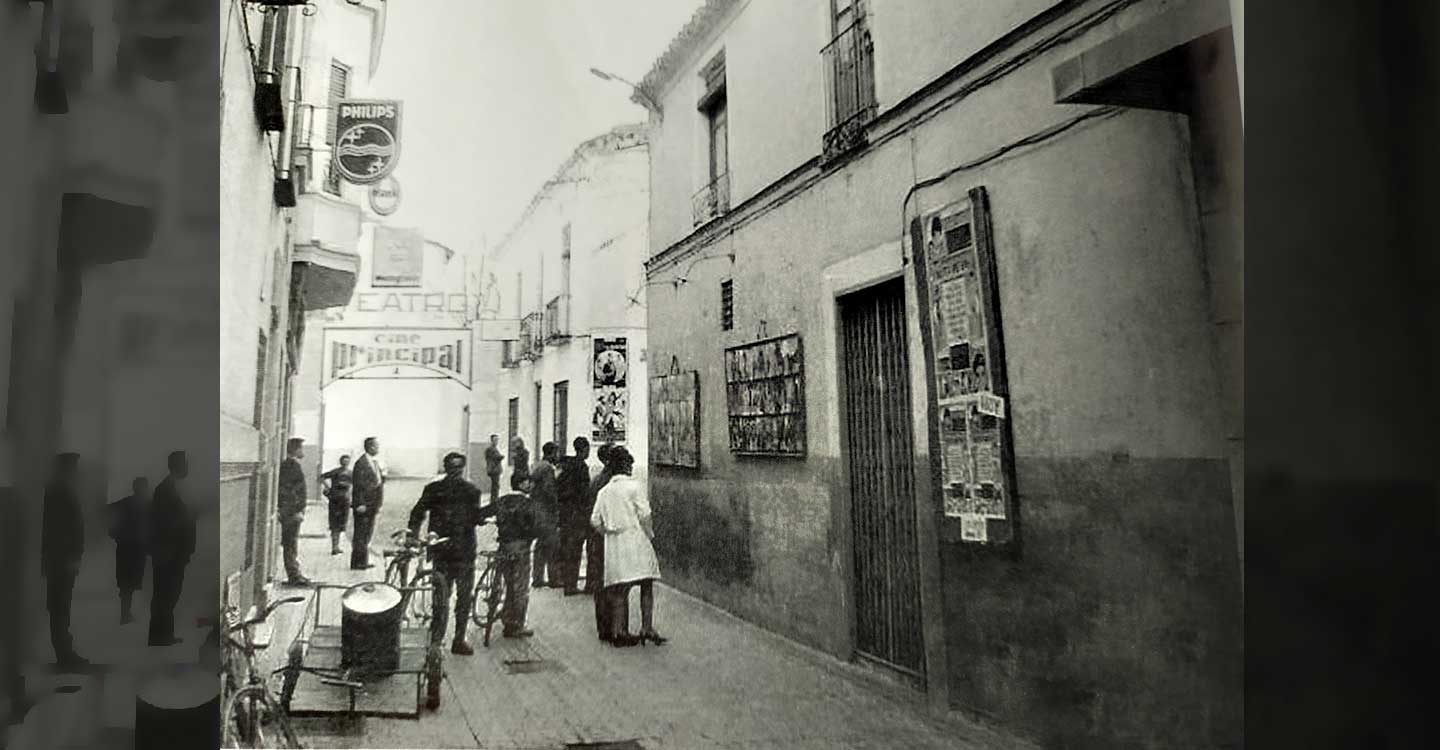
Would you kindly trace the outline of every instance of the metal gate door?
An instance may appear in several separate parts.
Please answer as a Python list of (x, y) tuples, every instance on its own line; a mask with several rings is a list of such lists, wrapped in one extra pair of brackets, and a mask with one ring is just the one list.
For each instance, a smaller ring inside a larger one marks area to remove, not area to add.
[(924, 664), (921, 628), (913, 462), (913, 419), (911, 407), (903, 280), (894, 280), (840, 299), (845, 421), (847, 429), (845, 464), (849, 467), (854, 551), (853, 574), (857, 650), (861, 656), (919, 678), (923, 676)]

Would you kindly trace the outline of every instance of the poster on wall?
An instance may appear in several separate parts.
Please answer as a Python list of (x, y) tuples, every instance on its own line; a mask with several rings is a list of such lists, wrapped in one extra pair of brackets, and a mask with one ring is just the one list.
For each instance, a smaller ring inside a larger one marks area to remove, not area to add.
[(773, 456), (804, 456), (806, 452), (806, 425), (803, 346), (799, 334), (790, 334), (727, 349), (724, 356), (726, 378), (730, 450), (737, 455)]
[(599, 443), (620, 443), (626, 440), (626, 428), (628, 416), (628, 395), (627, 382), (628, 370), (627, 343), (624, 337), (610, 338), (595, 337), (593, 341), (592, 378), (594, 398), (594, 408), (592, 420), (592, 439)]
[(421, 286), (425, 241), (420, 232), (412, 229), (400, 229), (377, 225), (374, 230), (372, 254), (372, 287), (393, 288), (412, 288)]
[(700, 435), (699, 424), (699, 389), (698, 372), (689, 370), (650, 378), (650, 426), (649, 456), (652, 464), (693, 468), (699, 468)]
[(986, 193), (976, 188), (963, 200), (917, 217), (911, 225), (911, 242), (920, 308), (928, 312), (920, 322), (935, 423), (940, 450), (936, 452), (939, 505), (961, 542), (1002, 543), (1013, 539), (1014, 468), (1007, 408), (1008, 385), (1005, 376), (999, 325), (999, 306)]

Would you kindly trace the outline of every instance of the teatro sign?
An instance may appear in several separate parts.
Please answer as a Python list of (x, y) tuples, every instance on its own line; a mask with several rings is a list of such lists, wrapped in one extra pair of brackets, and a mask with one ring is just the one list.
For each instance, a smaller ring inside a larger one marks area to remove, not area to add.
[(367, 313), (395, 312), (408, 313), (439, 313), (462, 314), (468, 312), (467, 295), (463, 293), (425, 292), (358, 292), (353, 295), (352, 307), (356, 312)]
[(452, 379), (467, 388), (471, 388), (471, 375), (469, 346), (470, 331), (462, 328), (325, 328), (324, 333), (324, 355), (322, 387), (343, 379)]

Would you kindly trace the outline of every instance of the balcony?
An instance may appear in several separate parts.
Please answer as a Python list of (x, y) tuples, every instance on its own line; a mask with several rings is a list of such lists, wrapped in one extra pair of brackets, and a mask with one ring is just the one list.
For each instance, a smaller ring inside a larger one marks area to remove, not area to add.
[(545, 324), (545, 343), (554, 343), (570, 338), (570, 300), (569, 295), (558, 295), (546, 305), (543, 319)]
[(360, 262), (357, 250), (360, 233), (361, 212), (358, 206), (327, 195), (310, 193), (299, 196), (297, 208), (292, 215), (293, 262), (305, 265), (304, 282), (304, 306), (308, 311), (348, 305), (357, 280)]
[(700, 226), (728, 212), (730, 205), (730, 189), (728, 172), (717, 177), (694, 195), (692, 199), (695, 226)]
[(846, 154), (866, 144), (865, 126), (875, 117), (877, 107), (875, 93), (873, 54), (873, 41), (863, 16), (845, 28), (821, 51), (824, 71), (827, 106), (827, 130), (823, 138), (822, 158), (827, 161)]
[(530, 314), (521, 319), (519, 338), (517, 342), (517, 360), (534, 360), (539, 358), (543, 352), (544, 314), (538, 311)]

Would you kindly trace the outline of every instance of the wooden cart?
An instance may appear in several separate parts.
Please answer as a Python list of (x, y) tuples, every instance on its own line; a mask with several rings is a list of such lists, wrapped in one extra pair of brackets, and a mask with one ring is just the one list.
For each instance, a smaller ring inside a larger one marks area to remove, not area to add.
[[(399, 638), (399, 663), (395, 669), (381, 671), (359, 670), (342, 665), (342, 625), (323, 623), (327, 592), (345, 592), (351, 585), (318, 584), (304, 620), (288, 652), (289, 662), (281, 697), (289, 715), (301, 717), (337, 715), (418, 718), (425, 709), (434, 710), (439, 707), (443, 672), (443, 650), (431, 644), (429, 627), (413, 625), (402, 619)], [(417, 589), (402, 589), (402, 612)], [(340, 621), (338, 596), (331, 596), (335, 622)]]

